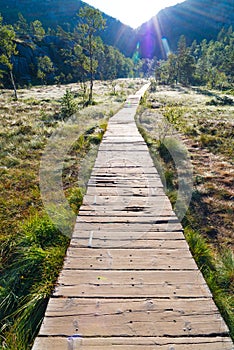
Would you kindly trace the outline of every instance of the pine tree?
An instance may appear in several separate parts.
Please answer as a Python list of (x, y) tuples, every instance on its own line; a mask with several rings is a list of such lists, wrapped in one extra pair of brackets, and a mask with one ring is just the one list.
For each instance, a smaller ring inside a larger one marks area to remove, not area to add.
[(195, 71), (195, 61), (193, 57), (190, 53), (190, 49), (186, 47), (186, 40), (185, 36), (182, 35), (178, 43), (177, 56), (177, 74), (178, 82), (182, 83), (182, 84), (186, 85), (190, 83), (192, 79), (192, 77)]
[[(12, 26), (10, 25), (3, 25), (3, 19), (1, 15), (0, 16), (0, 63), (6, 68), (6, 73), (7, 71), (9, 74), (10, 78), (14, 91), (14, 96), (17, 101), (18, 98), (17, 93), (16, 86), (13, 74), (13, 67), (12, 56), (17, 54), (15, 38), (16, 36), (15, 32)], [(4, 76), (5, 71), (1, 71), (0, 76)]]
[(93, 87), (94, 75), (96, 71), (98, 66), (98, 62), (95, 58), (95, 52), (97, 48), (97, 43), (96, 39), (94, 35), (96, 31), (105, 28), (105, 20), (103, 19), (100, 11), (96, 9), (92, 8), (88, 6), (84, 6), (86, 7), (81, 8), (78, 15), (82, 21), (78, 26), (78, 31), (80, 32), (82, 40), (82, 46), (84, 47), (85, 53), (88, 58), (88, 61), (84, 60), (84, 68), (88, 73), (90, 77), (90, 87), (88, 103), (90, 104), (92, 102), (93, 94)]
[(38, 68), (37, 77), (42, 80), (43, 83), (46, 84), (49, 74), (53, 73), (55, 69), (54, 68), (53, 64), (51, 60), (48, 56), (38, 57)]

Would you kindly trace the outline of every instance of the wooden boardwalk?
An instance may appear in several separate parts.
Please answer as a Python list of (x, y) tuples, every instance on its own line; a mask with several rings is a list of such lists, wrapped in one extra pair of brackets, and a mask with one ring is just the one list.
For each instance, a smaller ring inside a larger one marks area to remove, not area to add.
[(129, 97), (124, 108), (110, 120), (107, 131), (102, 142), (77, 221), (67, 256), (54, 293), (49, 302), (42, 327), (32, 350), (73, 350), (77, 349), (104, 350), (151, 350), (155, 349), (168, 350), (233, 350), (233, 344), (228, 335), (228, 330), (213, 301), (209, 290), (191, 255), (179, 223), (164, 192), (161, 181), (152, 161), (145, 143), (138, 131), (134, 121), (134, 117), (141, 95), (145, 92), (146, 86), (135, 95)]

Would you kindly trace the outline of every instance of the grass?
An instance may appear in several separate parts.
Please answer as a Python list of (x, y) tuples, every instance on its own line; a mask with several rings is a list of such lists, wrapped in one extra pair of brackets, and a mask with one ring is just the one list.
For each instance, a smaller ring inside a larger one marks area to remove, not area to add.
[(5, 348), (16, 349), (28, 349), (27, 344), (30, 344), (39, 328), (48, 299), (53, 289), (57, 276), (58, 270), (62, 267), (63, 259), (69, 241), (67, 237), (60, 233), (59, 231), (47, 216), (35, 216), (26, 221), (20, 228), (17, 236), (11, 244), (15, 246), (8, 257), (7, 265), (5, 260), (5, 262), (1, 277), (0, 303), (1, 315), (1, 334), (4, 334), (3, 343), (7, 344)]
[[(111, 94), (113, 88), (110, 82), (96, 82), (94, 90), (95, 105), (79, 110), (75, 117), (69, 117), (72, 108), (82, 104), (82, 87), (77, 84), (71, 84), (67, 86), (53, 86), (35, 87), (28, 90), (19, 90), (19, 102), (12, 100), (10, 91), (2, 90), (0, 98), (0, 113), (1, 117), (0, 130), (0, 189), (1, 193), (0, 202), (0, 236), (1, 250), (0, 267), (1, 271), (0, 286), (0, 348), (10, 350), (29, 350), (41, 324), (48, 299), (54, 288), (57, 277), (62, 266), (66, 250), (69, 243), (69, 237), (61, 233), (56, 224), (48, 215), (46, 206), (42, 200), (39, 179), (40, 162), (48, 144), (52, 142), (56, 135), (59, 143), (66, 148), (66, 153), (57, 155), (63, 157), (60, 178), (62, 185), (61, 191), (65, 196), (70, 213), (77, 214), (84, 194), (86, 186), (103, 134), (106, 130), (108, 118), (117, 112), (122, 105), (123, 96), (134, 93), (143, 83), (139, 80), (122, 80), (115, 81), (116, 96)], [(54, 206), (49, 213), (59, 214), (59, 220), (66, 222), (67, 211)], [(77, 133), (72, 140), (68, 139), (62, 140), (62, 136), (71, 129)], [(121, 102), (116, 101), (121, 95)]]
[[(234, 288), (233, 225), (234, 221), (233, 208), (233, 106), (229, 105), (218, 106), (212, 106), (208, 103), (213, 95), (222, 95), (217, 91), (204, 93), (198, 89), (175, 87), (174, 88), (158, 86), (156, 90), (150, 93), (138, 111), (137, 120), (138, 126), (149, 147), (153, 160), (161, 175), (167, 193), (177, 214), (184, 213), (183, 217), (179, 216), (182, 221), (186, 237), (193, 255), (205, 278), (224, 319), (229, 327), (232, 339), (234, 339), (234, 299), (233, 294)], [(187, 212), (183, 211), (184, 199), (178, 204), (179, 182), (181, 178), (186, 182), (192, 179), (192, 191)], [(186, 178), (186, 171), (183, 178), (183, 173), (175, 160), (176, 152), (183, 165), (184, 146), (188, 151), (193, 171)], [(157, 104), (157, 109), (153, 109), (153, 104)]]
[(233, 252), (229, 249), (225, 249), (220, 252), (215, 254), (213, 250), (204, 237), (199, 233), (188, 227), (185, 230), (185, 235), (190, 247), (190, 249), (198, 265), (204, 276), (213, 295), (215, 301), (224, 319), (229, 327), (232, 339), (234, 339), (234, 264), (234, 257)]

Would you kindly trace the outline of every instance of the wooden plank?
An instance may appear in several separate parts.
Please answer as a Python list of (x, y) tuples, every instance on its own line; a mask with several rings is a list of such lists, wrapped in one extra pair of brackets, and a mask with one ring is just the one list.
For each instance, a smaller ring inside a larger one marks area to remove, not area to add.
[(97, 179), (92, 179), (88, 182), (88, 186), (91, 187), (97, 187), (101, 188), (104, 187), (108, 187), (111, 191), (111, 187), (116, 187), (132, 189), (133, 188), (147, 188), (150, 193), (151, 188), (161, 188), (163, 187), (162, 182), (158, 180), (150, 181), (150, 182), (146, 179), (138, 181), (136, 179), (132, 179), (130, 184), (124, 179), (118, 180), (113, 178), (109, 179), (105, 179), (101, 180), (96, 178)]
[[(103, 247), (124, 247), (125, 249), (131, 247), (142, 247), (145, 241), (148, 241), (147, 246), (148, 247), (150, 243), (150, 247), (162, 244), (162, 240), (180, 240), (179, 242), (184, 239), (183, 233), (181, 231), (169, 232), (171, 231), (165, 232), (166, 231), (158, 232), (149, 232), (135, 231), (131, 232), (127, 231), (123, 231), (97, 230), (86, 230), (78, 231), (77, 229), (76, 236), (74, 233), (72, 241), (77, 243), (82, 246), (98, 247), (102, 244)], [(90, 241), (90, 237), (92, 237), (92, 241)], [(95, 225), (95, 229), (97, 228)]]
[(228, 334), (227, 328), (213, 302), (207, 299), (171, 300), (169, 305), (168, 301), (152, 299), (144, 300), (95, 300), (57, 299), (52, 298), (48, 306), (45, 319), (41, 331), (41, 335), (53, 335), (55, 336), (64, 335), (68, 336), (77, 332), (86, 337), (100, 337), (125, 335), (138, 337), (159, 336), (198, 336), (215, 334), (220, 335)]
[(126, 176), (127, 174), (136, 176), (146, 174), (155, 174), (158, 179), (158, 175), (154, 166), (151, 158), (147, 159), (148, 158), (144, 159), (144, 163), (141, 162), (143, 157), (141, 153), (137, 156), (133, 156), (137, 151), (132, 154), (132, 153), (127, 156), (124, 155), (124, 152), (119, 152), (119, 158), (112, 157), (108, 152), (104, 152), (98, 156), (94, 166), (94, 172), (101, 171), (106, 173), (106, 174), (110, 173), (118, 175), (124, 173)]
[[(187, 249), (171, 249), (166, 250), (154, 249), (149, 250), (147, 249), (140, 249), (136, 250), (132, 249), (127, 250), (125, 249), (104, 249), (100, 250), (90, 249), (81, 249), (72, 247), (67, 250), (67, 256), (64, 265), (64, 269), (94, 270), (92, 269), (101, 270), (152, 270), (196, 270), (198, 269), (190, 253)], [(181, 259), (177, 259), (179, 255)]]
[[(233, 344), (229, 337), (182, 337), (178, 338), (156, 337), (147, 337), (142, 338), (138, 337), (136, 338), (132, 337), (126, 338), (127, 337), (90, 338), (74, 337), (72, 339), (67, 337), (37, 337), (33, 350), (46, 350), (57, 349), (55, 350), (79, 349), (98, 350), (141, 350), (145, 349), (150, 350), (205, 350), (203, 349), (212, 350), (233, 350)], [(70, 349), (69, 349), (69, 344), (73, 344), (73, 349), (71, 345)]]
[[(155, 314), (155, 320), (159, 323), (161, 317), (166, 320), (172, 320), (185, 317), (202, 315), (207, 317), (215, 315), (220, 318), (217, 308), (210, 298), (208, 301), (206, 298), (188, 299), (183, 300), (183, 299), (174, 298), (170, 299), (170, 307), (167, 299), (148, 298), (146, 299), (132, 299), (128, 300), (124, 299), (93, 299), (85, 298), (87, 299), (73, 298), (51, 298), (48, 304), (45, 316), (48, 317), (62, 317), (65, 315), (77, 316), (78, 312), (81, 316), (99, 316), (99, 317), (107, 315), (121, 315), (121, 317), (128, 317), (130, 316), (134, 318), (136, 314), (146, 312), (146, 316)], [(160, 314), (165, 312), (165, 318)], [(227, 331), (226, 325), (222, 331)], [(209, 308), (206, 307), (208, 303)]]
[[(169, 232), (177, 231), (181, 231), (182, 227), (180, 223), (169, 222), (163, 223), (144, 223), (142, 224), (129, 222), (129, 223), (101, 223), (99, 225), (96, 223), (80, 223), (80, 222), (75, 225), (73, 236), (73, 238), (78, 238), (81, 231), (100, 231), (101, 235), (101, 230), (106, 231), (111, 233), (120, 232), (127, 232), (126, 236), (131, 237), (129, 238), (135, 239), (143, 234), (145, 234), (150, 231), (157, 232), (164, 231), (162, 232), (171, 231)], [(110, 220), (111, 222), (111, 217)]]
[(106, 196), (129, 197), (135, 197), (133, 196), (140, 197), (146, 197), (146, 198), (155, 196), (156, 197), (159, 195), (165, 195), (162, 185), (158, 187), (144, 188), (125, 187), (127, 188), (121, 187), (116, 188), (112, 187), (101, 187), (103, 188), (96, 187), (88, 187), (87, 191), (87, 195)]
[(115, 208), (111, 209), (107, 206), (103, 207), (96, 207), (96, 209), (86, 210), (83, 208), (79, 211), (79, 215), (85, 220), (85, 218), (90, 218), (90, 221), (93, 216), (106, 217), (123, 217), (124, 215), (125, 220), (127, 220), (135, 217), (135, 218), (140, 216), (140, 217), (144, 216), (145, 220), (149, 217), (150, 221), (154, 219), (156, 222), (157, 218), (170, 218), (174, 217), (176, 220), (176, 217), (174, 213), (170, 210), (161, 208), (156, 211), (149, 211), (141, 210), (141, 208), (133, 206), (131, 206), (132, 210), (129, 209), (125, 210), (115, 210)]
[[(138, 153), (138, 151), (133, 152), (129, 153), (122, 151), (121, 154), (119, 150), (119, 156), (118, 157), (114, 155), (111, 153), (104, 152), (99, 154), (96, 161), (100, 164), (98, 166), (107, 164), (108, 167), (112, 162), (115, 162), (116, 166), (119, 165), (121, 166), (124, 162), (125, 160), (125, 164), (129, 161), (130, 161), (129, 165), (126, 165), (126, 172), (128, 168), (129, 167), (133, 168), (134, 164), (139, 168), (139, 164), (141, 164), (142, 159), (144, 156), (144, 164), (148, 167), (153, 167), (153, 162), (151, 158), (146, 159), (145, 155), (147, 154), (140, 152), (142, 153)], [(117, 163), (118, 158), (119, 160)]]
[[(122, 214), (131, 214), (140, 212), (144, 215), (149, 215), (147, 214), (155, 215), (163, 212), (170, 215), (176, 215), (172, 209), (171, 205), (169, 201), (164, 201), (163, 199), (159, 201), (154, 205), (150, 205), (151, 200), (148, 201), (147, 199), (137, 198), (131, 199), (131, 203), (124, 203), (124, 199), (129, 201), (129, 198), (123, 198), (122, 197), (120, 201), (116, 201), (116, 198), (106, 197), (98, 197), (98, 198), (94, 196), (88, 197), (85, 196), (83, 204), (78, 212), (84, 215), (91, 213), (92, 211), (96, 211), (105, 213), (108, 212), (117, 215), (117, 213)], [(96, 205), (91, 205), (90, 202), (94, 204)]]
[(178, 218), (174, 215), (161, 216), (160, 213), (156, 216), (143, 216), (138, 213), (137, 215), (137, 213), (133, 216), (132, 214), (129, 218), (129, 216), (125, 216), (123, 211), (123, 216), (117, 216), (113, 214), (109, 217), (105, 216), (95, 215), (84, 216), (80, 215), (78, 216), (76, 221), (78, 226), (80, 222), (85, 224), (91, 223), (100, 224), (113, 223), (117, 223), (146, 224), (151, 224), (153, 225), (159, 223), (179, 223), (179, 222)]
[(179, 241), (183, 240), (185, 245), (186, 244), (182, 230), (174, 231), (168, 231), (164, 230), (158, 231), (153, 231), (155, 230), (150, 231), (137, 233), (137, 239), (135, 232), (121, 231), (110, 231), (100, 230), (94, 229), (96, 230), (91, 231), (85, 227), (86, 229), (78, 231), (76, 237), (74, 234), (71, 241), (75, 241), (79, 239), (85, 239), (89, 236), (92, 231), (93, 235), (93, 238), (101, 239), (120, 240), (131, 239), (134, 244), (136, 243), (135, 241), (147, 240), (152, 241), (151, 243), (157, 244), (158, 240), (159, 240), (161, 244), (163, 240), (164, 241), (179, 240)]
[(55, 290), (54, 296), (73, 297), (121, 297), (158, 297), (170, 298), (175, 297), (186, 297), (195, 298), (205, 296), (210, 298), (210, 292), (200, 272), (196, 271), (165, 271), (99, 271), (91, 271), (63, 270), (58, 281), (58, 285)]
[[(139, 134), (133, 135), (128, 135), (124, 137), (123, 135), (121, 136), (117, 136), (117, 135), (113, 137), (111, 134), (106, 133), (104, 137), (103, 138), (103, 145), (105, 145), (107, 143), (106, 140), (108, 137), (108, 143), (112, 143), (129, 144), (135, 143), (142, 142), (142, 138)], [(130, 134), (130, 129), (129, 132)]]
[[(108, 168), (96, 163), (92, 173), (91, 177), (99, 175), (99, 176), (102, 175), (104, 177), (113, 176), (111, 177), (122, 178), (127, 179), (128, 175), (130, 179), (145, 179), (146, 177), (152, 180), (155, 179), (159, 180), (159, 176), (157, 172), (151, 167), (147, 168), (147, 170), (141, 167), (132, 166), (127, 168), (122, 165), (116, 164), (117, 165), (111, 168), (108, 163)], [(131, 185), (131, 183), (128, 184)]]
[(123, 174), (110, 174), (110, 173), (105, 175), (100, 173), (96, 173), (91, 176), (89, 182), (87, 183), (91, 185), (96, 184), (101, 184), (103, 183), (104, 185), (108, 184), (112, 185), (114, 184), (118, 184), (127, 185), (125, 184), (129, 182), (129, 186), (130, 186), (134, 187), (135, 183), (138, 187), (139, 184), (143, 184), (143, 186), (147, 185), (149, 188), (150, 184), (156, 185), (160, 184), (160, 179), (159, 179), (151, 174), (151, 178), (144, 174), (133, 175)]
[[(104, 206), (108, 205), (109, 208), (114, 209), (112, 208), (120, 209), (128, 207), (134, 207), (140, 206), (144, 208), (163, 208), (166, 206), (170, 208), (171, 206), (168, 198), (166, 198), (164, 192), (161, 196), (157, 196), (157, 201), (155, 197), (129, 196), (123, 196), (121, 197), (108, 195), (106, 196), (99, 196), (95, 193), (91, 195), (87, 194), (84, 196), (83, 203), (86, 207), (88, 205), (93, 207), (100, 206)], [(83, 207), (82, 205), (81, 211)]]
[(115, 156), (118, 156), (119, 158), (120, 153), (118, 152), (123, 152), (125, 155), (125, 152), (129, 153), (129, 155), (131, 155), (136, 152), (139, 152), (141, 155), (142, 156), (143, 154), (148, 157), (149, 155), (148, 147), (147, 147), (145, 143), (132, 143), (131, 146), (130, 150), (129, 148), (129, 144), (121, 143), (105, 142), (100, 146), (98, 155), (102, 155), (104, 153), (108, 155), (112, 153), (114, 157)]
[(96, 163), (94, 167), (94, 175), (96, 171), (97, 172), (102, 172), (106, 170), (106, 174), (122, 174), (133, 175), (137, 176), (140, 174), (144, 174), (151, 175), (153, 176), (156, 172), (155, 173), (155, 168), (151, 167), (144, 168), (140, 165), (136, 165), (128, 166), (128, 168), (126, 168), (126, 165), (122, 164), (118, 162), (119, 163), (113, 164), (100, 164)]
[(114, 216), (134, 216), (141, 215), (145, 217), (150, 216), (175, 216), (175, 214), (169, 206), (170, 205), (165, 205), (163, 204), (156, 207), (151, 208), (145, 205), (144, 206), (138, 205), (127, 205), (124, 207), (117, 202), (116, 205), (103, 205), (95, 206), (87, 205), (83, 205), (79, 211), (80, 216), (91, 216), (95, 214), (99, 215), (100, 216), (104, 216), (109, 215), (111, 218), (112, 214)]
[[(112, 240), (104, 238), (98, 238), (94, 231), (91, 247), (101, 249), (105, 249), (107, 246), (113, 249), (119, 249), (119, 247), (124, 247), (126, 250), (135, 248), (135, 250), (140, 249), (185, 249), (189, 250), (187, 244), (185, 240), (179, 236), (174, 238), (169, 234), (167, 239), (144, 239), (140, 238), (135, 240), (131, 239), (132, 240), (122, 238), (122, 239), (118, 238), (117, 243), (115, 239)], [(87, 248), (90, 244), (90, 235), (86, 234), (82, 238), (78, 239), (72, 239), (70, 245), (71, 247), (78, 248)]]

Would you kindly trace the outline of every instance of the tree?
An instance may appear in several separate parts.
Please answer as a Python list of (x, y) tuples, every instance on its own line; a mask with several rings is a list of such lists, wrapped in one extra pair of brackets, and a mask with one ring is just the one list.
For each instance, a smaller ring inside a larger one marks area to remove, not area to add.
[(23, 37), (23, 38), (28, 36), (29, 34), (29, 26), (26, 20), (20, 12), (18, 15), (18, 20), (15, 24), (14, 27), (16, 34), (19, 38)]
[(92, 8), (88, 6), (84, 6), (86, 7), (81, 8), (78, 14), (82, 22), (78, 26), (78, 30), (81, 34), (82, 41), (82, 45), (84, 48), (85, 53), (88, 58), (88, 61), (84, 60), (84, 69), (88, 72), (90, 79), (90, 88), (88, 101), (89, 105), (92, 101), (93, 95), (93, 88), (94, 74), (96, 71), (98, 66), (98, 62), (95, 58), (95, 52), (97, 45), (96, 39), (94, 35), (96, 31), (105, 28), (105, 20), (103, 19), (100, 11), (96, 9)]
[(36, 20), (30, 23), (30, 31), (32, 35), (36, 40), (40, 41), (44, 38), (45, 34), (45, 31), (43, 27), (41, 22), (38, 20)]
[(172, 53), (169, 53), (167, 63), (168, 74), (167, 81), (168, 84), (173, 84), (178, 81), (177, 80), (178, 59), (176, 55)]
[(182, 35), (179, 40), (178, 44), (177, 55), (177, 67), (178, 71), (177, 74), (178, 82), (182, 83), (182, 84), (186, 85), (190, 83), (192, 79), (192, 77), (195, 71), (195, 61), (193, 57), (190, 53), (190, 49), (186, 47), (186, 39), (184, 35)]
[(148, 78), (153, 76), (156, 66), (156, 64), (157, 60), (155, 56), (154, 59), (144, 58), (146, 59), (141, 59), (141, 62), (140, 73), (142, 73), (144, 77)]
[[(15, 37), (16, 36), (13, 28), (11, 25), (3, 25), (3, 19), (1, 15), (0, 16), (0, 62), (5, 68), (6, 66), (6, 70), (9, 74), (10, 78), (14, 91), (14, 96), (16, 100), (18, 99), (15, 81), (14, 82), (12, 56), (17, 54), (16, 46)], [(2, 77), (4, 73), (6, 72), (4, 71), (0, 71)]]
[(74, 114), (77, 110), (77, 104), (72, 93), (70, 89), (66, 89), (66, 91), (63, 97), (62, 96), (61, 107), (61, 115), (63, 119), (63, 120), (68, 118)]
[(45, 85), (47, 81), (47, 79), (49, 74), (53, 73), (55, 69), (54, 70), (53, 64), (51, 60), (48, 56), (38, 57), (38, 68), (37, 77), (42, 80)]
[(105, 45), (102, 53), (100, 53), (99, 64), (99, 72), (101, 79), (113, 80), (117, 77), (116, 56), (116, 49), (113, 48), (113, 47)]

